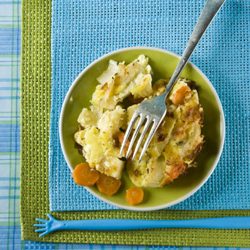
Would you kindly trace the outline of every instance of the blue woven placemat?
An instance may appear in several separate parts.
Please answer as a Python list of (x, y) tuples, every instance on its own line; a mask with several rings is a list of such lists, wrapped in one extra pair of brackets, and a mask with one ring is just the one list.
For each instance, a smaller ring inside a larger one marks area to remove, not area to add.
[[(146, 1), (136, 0), (73, 0), (69, 1), (53, 0), (52, 29), (52, 91), (50, 145), (50, 174), (49, 178), (50, 206), (51, 211), (113, 209), (115, 208), (98, 200), (82, 188), (74, 185), (72, 178), (62, 154), (59, 141), (58, 126), (59, 112), (65, 95), (74, 78), (93, 60), (106, 53), (123, 47), (136, 46), (153, 46), (166, 49), (181, 54), (183, 49), (204, 4), (203, 0), (192, 1), (174, 0), (150, 0)], [(250, 68), (249, 64), (250, 52), (250, 1), (240, 0), (228, 0), (205, 35), (192, 57), (192, 61), (205, 73), (214, 85), (221, 99), (225, 114), (226, 122), (226, 138), (224, 150), (219, 164), (211, 178), (195, 195), (171, 209), (199, 210), (220, 209), (250, 209), (250, 94), (249, 76)]]

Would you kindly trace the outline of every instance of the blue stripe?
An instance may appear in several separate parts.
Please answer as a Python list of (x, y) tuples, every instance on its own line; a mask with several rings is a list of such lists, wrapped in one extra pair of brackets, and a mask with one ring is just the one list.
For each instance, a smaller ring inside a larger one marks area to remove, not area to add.
[(17, 78), (0, 78), (0, 81), (5, 82), (15, 82), (13, 81), (17, 82), (21, 79)]
[(0, 186), (0, 190), (19, 190), (20, 188), (20, 186)]
[[(15, 131), (19, 132), (20, 130), (20, 126), (17, 124), (0, 124), (0, 136), (3, 136), (7, 134), (5, 133), (9, 133), (9, 137), (12, 133), (13, 132), (17, 132)], [(15, 134), (17, 135), (13, 135), (15, 136), (18, 141), (20, 139), (16, 137), (20, 135), (19, 134)]]
[(0, 85), (0, 90), (16, 90), (17, 91), (21, 89), (18, 87), (10, 87), (12, 86), (6, 87), (1, 87)]
[[(7, 66), (12, 66), (14, 62), (17, 63), (16, 65), (18, 65), (18, 63), (21, 61), (19, 59), (18, 60), (12, 60), (12, 59), (9, 59), (9, 60), (0, 60), (0, 63), (11, 63), (10, 65)], [(12, 64), (12, 65), (11, 64)], [(1, 66), (1, 65), (0, 65)], [(6, 65), (5, 65), (6, 66)]]
[[(20, 152), (20, 145), (19, 144), (15, 146), (14, 144), (11, 148), (9, 145), (9, 147), (5, 145), (0, 145), (0, 151), (4, 153), (11, 152), (18, 152), (16, 153)], [(16, 146), (17, 149), (15, 149)]]
[(17, 124), (0, 124), (0, 152), (19, 152), (20, 150), (20, 126)]
[(0, 4), (8, 4), (12, 5), (16, 4), (20, 4), (20, 1), (4, 1), (0, 2)]
[[(18, 55), (20, 52), (20, 33), (17, 28), (1, 28), (0, 31), (0, 54), (4, 55), (9, 54), (14, 54)], [(12, 53), (15, 52), (17, 53)], [(10, 42), (11, 41), (13, 42)]]
[(14, 99), (20, 99), (20, 97), (18, 96), (0, 96), (0, 99), (4, 100), (9, 99), (13, 100)]
[[(19, 156), (18, 152), (17, 154), (14, 154), (10, 156), (9, 154), (2, 154), (4, 153), (0, 154), (0, 157), (1, 161), (5, 161), (3, 160), (7, 161), (11, 161), (10, 162), (14, 160), (20, 159)], [(7, 158), (4, 158), (5, 157)]]
[[(20, 118), (20, 116), (18, 115), (12, 115), (6, 116), (8, 115), (4, 116), (2, 115), (1, 114), (0, 119), (7, 118)], [(1, 112), (0, 111), (0, 113), (1, 113)]]
[(0, 196), (0, 200), (11, 200), (20, 199), (20, 196), (15, 195), (13, 196), (9, 195), (11, 196)]
[(0, 124), (0, 130), (3, 131), (8, 131), (12, 128), (14, 127), (19, 129), (19, 125), (17, 124)]
[(0, 22), (3, 23), (8, 23), (12, 22), (13, 23), (17, 23), (15, 22), (19, 23), (19, 20), (10, 20), (12, 21), (6, 20), (1, 20)]
[(6, 181), (11, 180), (20, 180), (20, 177), (0, 177), (0, 181), (5, 181), (8, 180)]

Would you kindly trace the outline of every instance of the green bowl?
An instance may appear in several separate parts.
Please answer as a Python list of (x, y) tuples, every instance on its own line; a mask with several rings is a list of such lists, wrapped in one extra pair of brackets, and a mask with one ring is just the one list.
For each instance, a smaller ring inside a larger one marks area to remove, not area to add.
[[(86, 188), (90, 192), (101, 200), (118, 207), (130, 210), (145, 211), (161, 209), (174, 205), (186, 199), (196, 192), (208, 179), (214, 170), (219, 160), (223, 148), (225, 131), (225, 126), (224, 115), (221, 103), (215, 90), (208, 78), (195, 66), (191, 63), (188, 63), (180, 76), (194, 81), (197, 83), (200, 102), (204, 109), (204, 122), (203, 133), (205, 136), (205, 143), (203, 148), (197, 159), (198, 167), (189, 169), (188, 173), (175, 180), (173, 183), (162, 188), (145, 188), (145, 198), (143, 203), (136, 206), (128, 205), (125, 199), (125, 190), (133, 185), (125, 172), (122, 179), (122, 186), (117, 194), (112, 197), (105, 196), (98, 191), (96, 187)], [(160, 49), (145, 47), (133, 47), (116, 51), (108, 54), (96, 60), (83, 70), (75, 80), (69, 90), (66, 96), (62, 107), (59, 125), (60, 141), (63, 154), (71, 172), (75, 165), (85, 160), (76, 148), (74, 140), (74, 134), (77, 130), (78, 126), (77, 121), (78, 116), (83, 107), (88, 107), (93, 92), (98, 83), (96, 79), (107, 67), (110, 59), (121, 61), (130, 62), (135, 59), (138, 55), (143, 54), (147, 56), (154, 72), (153, 79), (154, 81), (161, 78), (169, 78), (173, 72), (180, 58), (176, 54)]]

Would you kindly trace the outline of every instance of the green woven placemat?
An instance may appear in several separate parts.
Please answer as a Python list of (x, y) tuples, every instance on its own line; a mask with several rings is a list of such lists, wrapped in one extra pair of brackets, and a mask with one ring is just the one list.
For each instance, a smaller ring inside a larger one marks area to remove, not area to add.
[[(22, 32), (22, 155), (21, 178), (21, 211), (22, 239), (49, 242), (99, 243), (114, 244), (161, 245), (192, 246), (227, 246), (250, 247), (250, 230), (217, 230), (183, 229), (151, 230), (127, 232), (60, 232), (49, 235), (43, 238), (39, 238), (37, 233), (34, 232), (33, 225), (36, 217), (43, 218), (49, 211), (48, 174), (48, 152), (49, 130), (50, 92), (51, 65), (50, 56), (50, 52), (51, 4), (50, 0), (24, 0), (22, 4), (23, 19)], [(73, 212), (53, 213), (54, 216), (60, 219), (111, 218), (164, 219), (172, 219), (244, 215), (250, 216), (250, 210), (206, 211), (167, 211), (145, 212), (111, 211), (85, 212)]]

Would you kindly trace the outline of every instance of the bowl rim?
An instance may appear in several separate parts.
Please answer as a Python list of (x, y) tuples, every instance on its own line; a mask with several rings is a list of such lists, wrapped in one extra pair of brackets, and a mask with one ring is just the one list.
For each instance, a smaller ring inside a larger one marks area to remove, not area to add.
[[(220, 148), (213, 165), (206, 176), (201, 182), (200, 184), (196, 186), (193, 190), (189, 192), (185, 195), (171, 202), (156, 206), (146, 207), (145, 208), (141, 207), (121, 205), (109, 200), (104, 197), (100, 196), (88, 187), (82, 187), (87, 190), (93, 195), (102, 201), (107, 203), (110, 205), (120, 208), (132, 211), (153, 211), (162, 209), (170, 207), (179, 203), (189, 198), (201, 188), (207, 181), (214, 171), (218, 163), (222, 153), (224, 145), (225, 137), (225, 119), (223, 110), (221, 102), (217, 93), (214, 87), (210, 81), (204, 73), (195, 65), (190, 61), (187, 62), (199, 73), (209, 86), (212, 91), (214, 95), (220, 112), (221, 118), (220, 128), (221, 136)], [(169, 54), (179, 59), (182, 57), (173, 52), (163, 49), (155, 47), (141, 46), (135, 46), (133, 47), (127, 47), (112, 51), (96, 59), (81, 71), (72, 83), (68, 90), (63, 102), (60, 113), (59, 122), (59, 134), (60, 144), (63, 154), (65, 160), (71, 172), (74, 170), (72, 168), (64, 147), (62, 131), (62, 122), (65, 110), (66, 105), (70, 98), (72, 92), (75, 86), (83, 75), (92, 67), (97, 63), (102, 60), (115, 54), (122, 52), (137, 50), (148, 50), (161, 52)]]

